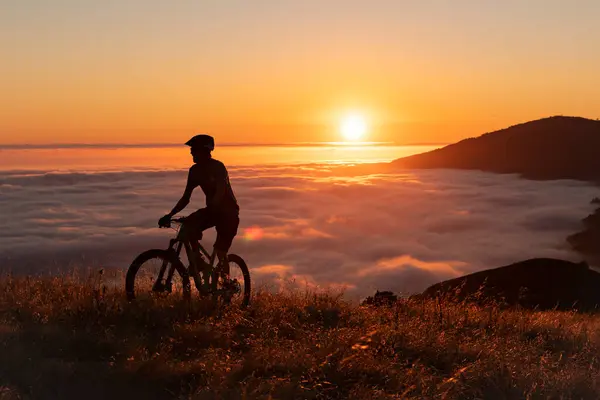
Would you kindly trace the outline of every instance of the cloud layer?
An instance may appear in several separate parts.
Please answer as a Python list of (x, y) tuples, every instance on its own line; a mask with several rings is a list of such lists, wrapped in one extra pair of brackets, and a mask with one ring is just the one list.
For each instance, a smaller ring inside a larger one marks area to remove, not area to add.
[[(350, 296), (365, 296), (376, 289), (415, 293), (440, 280), (533, 257), (547, 256), (578, 260), (567, 248), (563, 238), (580, 228), (580, 219), (592, 210), (588, 200), (597, 195), (597, 189), (583, 183), (571, 181), (532, 182), (510, 175), (497, 175), (473, 171), (437, 170), (355, 176), (339, 173), (336, 167), (324, 165), (303, 166), (243, 167), (230, 169), (232, 181), (242, 209), (240, 231), (232, 250), (246, 259), (257, 282), (285, 282), (291, 279), (302, 285), (345, 286)], [(30, 273), (39, 270), (105, 266), (124, 270), (140, 251), (154, 247), (165, 247), (174, 231), (156, 229), (156, 222), (179, 198), (185, 182), (186, 171), (149, 171), (78, 173), (0, 172), (0, 218), (3, 228), (0, 234), (0, 268)], [(188, 212), (203, 206), (203, 195), (198, 188)], [(205, 238), (211, 243), (214, 235), (210, 232)]]

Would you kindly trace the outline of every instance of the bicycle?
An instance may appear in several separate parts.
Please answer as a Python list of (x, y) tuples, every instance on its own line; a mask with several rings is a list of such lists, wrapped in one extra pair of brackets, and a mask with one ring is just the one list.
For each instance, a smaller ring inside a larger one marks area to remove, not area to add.
[[(250, 301), (251, 283), (249, 271), (245, 262), (240, 256), (233, 254), (228, 255), (230, 270), (227, 277), (220, 264), (215, 265), (216, 254), (214, 250), (210, 255), (198, 240), (199, 252), (194, 252), (190, 239), (181, 236), (181, 229), (174, 229), (178, 232), (176, 238), (169, 240), (169, 246), (166, 250), (160, 249), (147, 250), (136, 257), (127, 271), (125, 286), (127, 297), (130, 301), (147, 295), (151, 297), (165, 297), (171, 294), (180, 296), (187, 300), (191, 299), (191, 291), (190, 276), (194, 281), (195, 285), (201, 296), (211, 296), (216, 303), (220, 299), (229, 304), (238, 303), (241, 308), (247, 307)], [(190, 265), (186, 268), (180, 258), (182, 247), (185, 251)], [(170, 220), (180, 226), (185, 222), (185, 217)], [(154, 267), (153, 262), (158, 262)]]

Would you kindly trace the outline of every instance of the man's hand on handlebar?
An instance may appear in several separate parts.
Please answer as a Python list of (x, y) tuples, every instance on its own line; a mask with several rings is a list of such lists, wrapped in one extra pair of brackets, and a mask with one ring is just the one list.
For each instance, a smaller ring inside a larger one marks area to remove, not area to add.
[(162, 228), (169, 228), (171, 225), (171, 220), (172, 216), (168, 214), (159, 219), (158, 224), (159, 227)]

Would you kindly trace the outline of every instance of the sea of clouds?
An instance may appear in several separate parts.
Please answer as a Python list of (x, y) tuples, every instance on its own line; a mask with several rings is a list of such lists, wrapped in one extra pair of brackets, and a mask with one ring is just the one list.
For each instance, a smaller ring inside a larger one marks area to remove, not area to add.
[[(513, 175), (499, 175), (475, 171), (423, 170), (391, 174), (351, 175), (329, 165), (230, 167), (231, 180), (241, 207), (241, 226), (232, 250), (246, 258), (256, 283), (279, 284), (293, 282), (300, 285), (338, 288), (343, 287), (349, 296), (364, 297), (377, 289), (408, 293), (417, 292), (436, 282), (475, 271), (504, 265), (532, 257), (555, 257), (578, 261), (582, 258), (568, 250), (565, 237), (581, 228), (581, 219), (593, 210), (589, 201), (598, 194), (597, 188), (577, 181), (528, 181)], [(157, 228), (157, 219), (171, 209), (180, 196), (186, 179), (186, 170), (132, 170), (116, 172), (62, 173), (39, 171), (0, 171), (0, 268), (15, 273), (53, 272), (76, 269), (116, 268), (124, 272), (137, 254), (148, 248), (165, 248), (174, 231)], [(188, 209), (192, 211), (204, 205), (203, 195), (198, 188)], [(214, 237), (210, 232), (205, 238), (210, 245)]]

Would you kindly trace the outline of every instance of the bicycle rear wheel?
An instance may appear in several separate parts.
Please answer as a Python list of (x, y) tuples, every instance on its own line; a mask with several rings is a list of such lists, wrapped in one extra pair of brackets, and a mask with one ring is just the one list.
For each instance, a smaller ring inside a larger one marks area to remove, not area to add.
[(126, 277), (126, 292), (128, 300), (147, 298), (163, 298), (168, 296), (173, 298), (180, 297), (186, 299), (191, 298), (191, 290), (189, 278), (187, 271), (178, 258), (172, 253), (166, 250), (153, 249), (155, 250), (149, 250), (139, 255), (132, 263), (128, 270)]
[(244, 260), (238, 255), (232, 254), (228, 256), (230, 269), (229, 277), (229, 281), (225, 281), (219, 268), (214, 268), (212, 275), (213, 286), (215, 281), (217, 282), (215, 300), (221, 300), (223, 303), (230, 304), (243, 308), (247, 307), (250, 303), (251, 289), (251, 282), (249, 270)]

